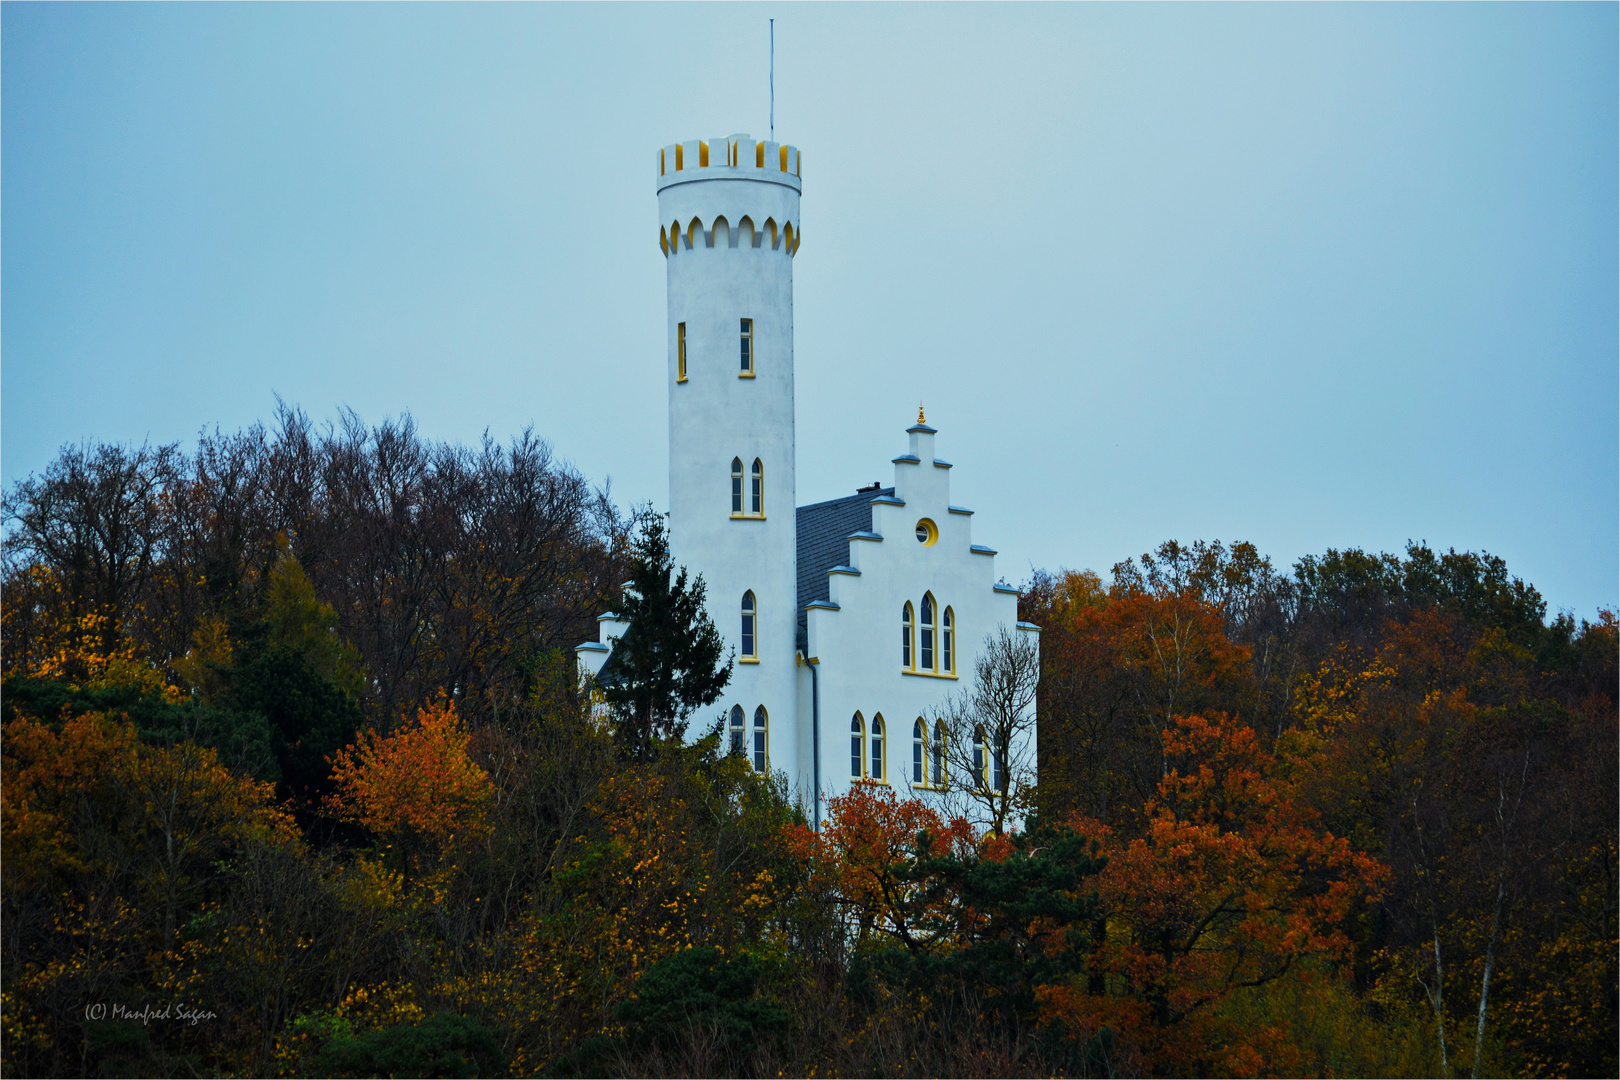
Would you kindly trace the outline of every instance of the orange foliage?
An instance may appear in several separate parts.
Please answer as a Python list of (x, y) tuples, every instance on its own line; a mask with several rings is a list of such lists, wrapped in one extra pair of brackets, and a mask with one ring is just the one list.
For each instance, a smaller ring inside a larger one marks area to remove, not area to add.
[[(138, 817), (118, 824), (135, 839), (153, 831), (160, 836), (163, 862), (207, 842), (215, 844), (250, 838), (292, 838), (297, 832), (289, 817), (273, 805), (274, 785), (235, 775), (218, 762), (216, 751), (189, 744), (160, 749), (142, 744), (132, 723), (95, 713), (64, 719), (59, 734), (46, 724), (22, 716), (5, 725), (6, 782), (0, 792), (7, 891), (41, 885), (52, 874), (88, 871), (89, 851), (77, 836), (86, 821), (128, 805)], [(177, 805), (190, 816), (177, 815)]]
[[(890, 787), (860, 783), (845, 794), (829, 800), (827, 818), (819, 835), (800, 824), (787, 829), (787, 844), (796, 856), (809, 862), (858, 914), (862, 936), (877, 930), (912, 944), (909, 930), (921, 913), (915, 910), (917, 897), (925, 890), (926, 883), (903, 873), (918, 854), (919, 837), (927, 837), (923, 855), (966, 854), (976, 849), (976, 834), (971, 824), (960, 816), (947, 822), (932, 807), (916, 799), (901, 800)], [(1001, 840), (996, 850), (1004, 857), (1008, 841)]]
[(488, 775), (468, 754), (469, 737), (458, 718), (454, 703), (442, 694), (438, 701), (418, 710), (416, 723), (385, 737), (372, 730), (364, 731), (357, 743), (331, 756), (335, 789), (327, 803), (338, 816), (388, 840), (426, 840), (440, 845), (486, 832), (486, 812), (493, 792)]
[(1042, 989), (1045, 1014), (1081, 1032), (1112, 1026), (1159, 1068), (1174, 1072), (1210, 1070), (1228, 1074), (1289, 1073), (1295, 1064), (1278, 1032), (1222, 1030), (1214, 1006), (1232, 991), (1277, 979), (1309, 956), (1343, 960), (1352, 946), (1342, 928), (1354, 908), (1375, 889), (1383, 874), (1379, 864), (1322, 828), (1312, 813), (1295, 799), (1287, 768), (1261, 746), (1252, 729), (1218, 715), (1180, 718), (1163, 733), (1166, 758), (1173, 766), (1160, 783), (1140, 835), (1125, 837), (1100, 822), (1076, 814), (1071, 821), (1076, 830), (1097, 840), (1109, 863), (1096, 880), (1107, 928), (1093, 955), (1094, 994), (1061, 985)]
[(1223, 608), (1191, 592), (1153, 591), (1119, 585), (1105, 591), (1095, 574), (1070, 572), (1055, 580), (1026, 615), (1042, 626), (1042, 680), (1039, 694), (1042, 808), (1051, 814), (1075, 809), (1109, 821), (1134, 815), (1164, 769), (1166, 752), (1159, 735), (1178, 715), (1242, 709), (1255, 692), (1250, 649), (1228, 638)]

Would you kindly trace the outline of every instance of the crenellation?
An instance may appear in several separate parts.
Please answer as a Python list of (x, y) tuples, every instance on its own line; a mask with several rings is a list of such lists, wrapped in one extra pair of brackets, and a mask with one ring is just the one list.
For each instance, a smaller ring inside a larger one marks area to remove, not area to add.
[(701, 217), (694, 217), (684, 226), (677, 220), (660, 227), (659, 245), (666, 256), (701, 248), (764, 248), (795, 256), (802, 242), (802, 230), (789, 219), (780, 224), (772, 217), (766, 217), (762, 228), (756, 228), (751, 215), (745, 214), (734, 224), (723, 214), (718, 214), (706, 224)]
[(658, 153), (658, 176), (661, 182), (669, 180), (679, 174), (683, 180), (690, 174), (728, 170), (740, 172), (760, 172), (793, 181), (795, 187), (802, 178), (801, 155), (798, 147), (769, 141), (758, 142), (746, 134), (736, 134), (729, 137), (689, 141), (665, 146)]

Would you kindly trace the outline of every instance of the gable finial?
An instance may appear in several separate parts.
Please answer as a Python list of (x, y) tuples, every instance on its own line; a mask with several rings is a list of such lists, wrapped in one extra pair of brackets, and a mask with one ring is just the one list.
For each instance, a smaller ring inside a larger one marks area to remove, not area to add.
[(922, 424), (926, 423), (924, 414), (923, 403), (919, 401), (919, 410), (918, 423)]

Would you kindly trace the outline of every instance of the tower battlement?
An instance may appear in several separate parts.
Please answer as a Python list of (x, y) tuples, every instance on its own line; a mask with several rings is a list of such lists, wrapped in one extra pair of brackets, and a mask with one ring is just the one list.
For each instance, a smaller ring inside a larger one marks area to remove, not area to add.
[(668, 186), (698, 180), (723, 179), (745, 179), (785, 184), (797, 191), (801, 190), (802, 166), (800, 151), (791, 145), (756, 141), (748, 134), (736, 134), (728, 137), (671, 144), (659, 150), (657, 158), (657, 189), (661, 192)]
[(800, 242), (799, 199), (802, 189), (800, 150), (792, 145), (755, 141), (747, 134), (736, 134), (728, 137), (671, 144), (659, 150), (657, 188), (662, 218), (658, 243), (666, 257), (701, 248), (750, 248), (795, 254)]

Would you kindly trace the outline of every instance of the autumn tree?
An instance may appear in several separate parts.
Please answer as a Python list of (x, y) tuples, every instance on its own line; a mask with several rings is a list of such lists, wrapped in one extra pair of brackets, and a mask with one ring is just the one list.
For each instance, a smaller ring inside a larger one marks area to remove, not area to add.
[[(57, 633), (74, 637), (74, 627), (88, 628), (95, 638), (96, 652), (118, 653), (124, 635), (139, 621), (146, 587), (157, 569), (165, 534), (164, 491), (174, 480), (181, 460), (176, 446), (131, 448), (100, 445), (65, 447), (41, 477), (20, 480), (3, 496), (3, 516), (7, 525), (6, 566), (8, 580), (34, 566), (46, 568), (59, 587), (54, 598), (39, 598), (57, 611), (40, 614), (54, 623)], [(29, 650), (26, 642), (7, 640), (6, 652)]]
[(331, 759), (334, 790), (326, 802), (333, 813), (398, 848), (401, 865), (408, 873), (419, 855), (428, 852), (440, 853), (458, 841), (481, 835), (488, 827), (486, 818), (491, 791), (488, 774), (469, 756), (467, 733), (448, 697), (418, 710), (415, 722), (385, 736), (369, 728), (355, 744), (337, 751)]
[[(222, 625), (237, 649), (252, 645), (253, 628), (265, 614), (285, 539), (321, 603), (332, 608), (337, 639), (353, 644), (367, 678), (356, 700), (374, 722), (386, 725), (445, 688), (457, 696), (472, 727), (523, 696), (525, 665), (550, 648), (570, 648), (593, 630), (592, 613), (608, 605), (623, 578), (624, 528), (609, 500), (528, 431), (503, 445), (487, 438), (471, 448), (425, 440), (408, 417), (369, 427), (350, 412), (323, 428), (295, 408), (281, 406), (271, 426), (201, 433), (194, 452), (101, 445), (66, 449), (44, 472), (12, 486), (6, 494), (2, 673), (37, 677), (46, 658), (109, 655), (131, 645), (139, 662), (161, 669), (205, 645)], [(212, 690), (196, 669), (188, 677), (165, 671), (165, 680)]]
[(975, 810), (977, 816), (996, 836), (1004, 833), (1033, 801), (1036, 776), (1036, 695), (1041, 672), (1039, 648), (1033, 634), (1001, 627), (986, 639), (977, 656), (971, 685), (930, 712), (929, 728), (946, 732), (944, 750), (948, 765), (945, 774), (951, 791)]
[(1179, 714), (1239, 710), (1253, 700), (1254, 677), (1250, 668), (1250, 649), (1229, 639), (1224, 608), (1174, 576), (1144, 575), (1132, 564), (1119, 565), (1114, 584), (1105, 588), (1096, 574), (1069, 571), (1060, 577), (1037, 576), (1022, 607), (1023, 617), (1041, 625), (1042, 669), (1038, 702), (1042, 808), (1058, 816), (1077, 808), (1100, 820), (1114, 821), (1140, 814), (1169, 767), (1161, 736)]
[[(89, 712), (48, 723), (22, 716), (6, 722), (4, 736), (6, 783), (0, 791), (0, 838), (4, 848), (0, 888), (4, 906), (5, 1056), (8, 1070), (24, 1074), (80, 1074), (97, 1070), (104, 1055), (117, 1049), (118, 1028), (96, 1026), (84, 1006), (111, 998), (134, 1006), (162, 999), (192, 971), (187, 954), (197, 915), (228, 893), (232, 860), (252, 850), (296, 845), (296, 829), (274, 803), (272, 786), (234, 775), (220, 765), (213, 751), (188, 743), (159, 748), (144, 743), (132, 723)], [(157, 1068), (156, 1060), (124, 1066), (138, 1072)], [(163, 1035), (185, 1041), (185, 1031)]]
[(1291, 776), (1311, 763), (1285, 750), (1280, 758), (1265, 749), (1253, 729), (1219, 715), (1179, 718), (1163, 737), (1169, 767), (1140, 827), (1126, 831), (1075, 814), (1072, 827), (1097, 841), (1107, 864), (1096, 880), (1103, 917), (1092, 949), (1090, 984), (1049, 987), (1043, 997), (1049, 1016), (1086, 1035), (1108, 1026), (1123, 1034), (1157, 1070), (1180, 1074), (1250, 1072), (1261, 1067), (1290, 1071), (1280, 1040), (1268, 1033), (1222, 1030), (1216, 1006), (1231, 993), (1278, 979), (1312, 956), (1340, 962), (1351, 954), (1345, 919), (1376, 888), (1380, 873), (1376, 863), (1322, 827), (1314, 813), (1296, 797)]

